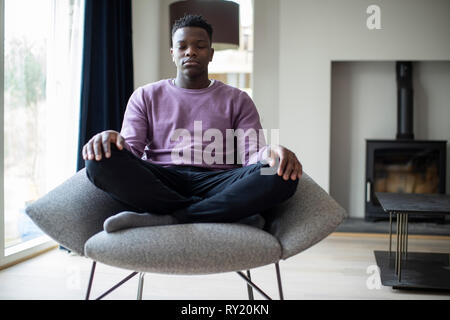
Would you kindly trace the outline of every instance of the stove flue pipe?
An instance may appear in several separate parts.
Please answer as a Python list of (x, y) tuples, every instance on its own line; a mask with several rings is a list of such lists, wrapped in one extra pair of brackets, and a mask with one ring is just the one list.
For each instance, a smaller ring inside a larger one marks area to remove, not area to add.
[(404, 62), (400, 61), (396, 63), (397, 87), (397, 131), (396, 138), (400, 140), (414, 140), (413, 125), (413, 95), (412, 66), (412, 62)]

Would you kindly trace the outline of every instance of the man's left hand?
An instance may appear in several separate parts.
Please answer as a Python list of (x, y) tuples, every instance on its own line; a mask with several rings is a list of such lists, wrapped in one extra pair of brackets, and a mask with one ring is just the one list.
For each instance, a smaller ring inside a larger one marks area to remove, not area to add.
[(289, 178), (292, 180), (300, 179), (302, 175), (302, 165), (293, 152), (286, 148), (280, 145), (276, 146), (271, 146), (271, 154), (270, 159), (271, 157), (270, 166), (272, 167), (278, 162), (273, 159), (279, 159), (279, 166), (277, 172), (278, 175), (283, 177), (283, 179), (287, 181)]

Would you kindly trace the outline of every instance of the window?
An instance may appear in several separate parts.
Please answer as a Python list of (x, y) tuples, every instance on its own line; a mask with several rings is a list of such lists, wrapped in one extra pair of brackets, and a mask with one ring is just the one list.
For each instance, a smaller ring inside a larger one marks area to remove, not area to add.
[(3, 257), (19, 251), (25, 243), (36, 243), (48, 240), (32, 222), (25, 213), (25, 207), (42, 196), (75, 173), (78, 132), (79, 102), (81, 73), (83, 4), (81, 0), (5, 0), (3, 12), (4, 25), (3, 108), (3, 159), (4, 163), (3, 180), (3, 209), (0, 217), (4, 225), (2, 237), (5, 251)]
[(209, 78), (216, 79), (245, 91), (252, 97), (252, 80), (251, 80), (253, 69), (253, 5), (252, 0), (233, 0), (240, 5), (240, 47), (235, 50), (230, 50), (216, 51), (214, 54), (214, 58), (209, 67)]

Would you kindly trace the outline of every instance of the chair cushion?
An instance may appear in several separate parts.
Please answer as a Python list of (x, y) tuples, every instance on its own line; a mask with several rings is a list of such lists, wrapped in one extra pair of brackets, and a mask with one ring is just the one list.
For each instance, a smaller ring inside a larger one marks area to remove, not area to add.
[(94, 260), (109, 265), (136, 271), (169, 274), (209, 274), (250, 269), (279, 261), (281, 254), (281, 248), (277, 239), (265, 231), (249, 226), (241, 224), (219, 223), (197, 223), (195, 224), (182, 224), (136, 228), (123, 230), (112, 233), (100, 232), (89, 239), (85, 245), (85, 255)]

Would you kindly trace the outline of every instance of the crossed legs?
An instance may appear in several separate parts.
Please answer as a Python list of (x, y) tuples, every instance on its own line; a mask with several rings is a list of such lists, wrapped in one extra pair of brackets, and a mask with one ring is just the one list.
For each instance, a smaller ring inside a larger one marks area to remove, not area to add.
[(277, 175), (261, 175), (260, 170), (264, 165), (259, 163), (244, 167), (234, 169), (218, 171), (212, 171), (203, 168), (189, 167), (164, 167), (139, 159), (127, 150), (119, 150), (112, 145), (112, 156), (99, 161), (91, 160), (86, 160), (86, 169), (87, 175), (91, 182), (114, 198), (129, 207), (130, 212), (121, 213), (116, 218), (124, 216), (125, 219), (116, 219), (116, 223), (123, 221), (117, 226), (107, 224), (115, 219), (109, 219), (105, 223), (105, 229), (110, 232), (124, 227), (123, 222), (129, 227), (145, 224), (146, 225), (199, 222), (234, 222), (265, 211), (286, 200), (295, 193), (298, 181), (285, 181)]

